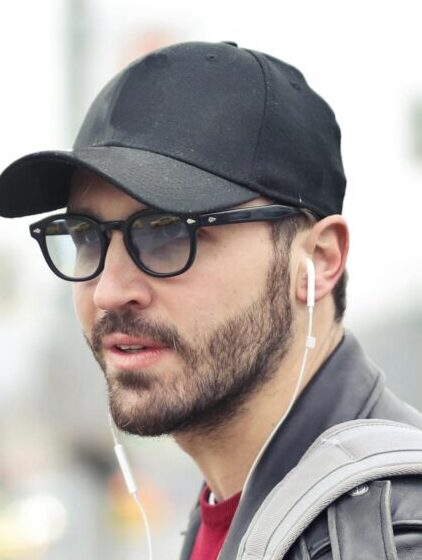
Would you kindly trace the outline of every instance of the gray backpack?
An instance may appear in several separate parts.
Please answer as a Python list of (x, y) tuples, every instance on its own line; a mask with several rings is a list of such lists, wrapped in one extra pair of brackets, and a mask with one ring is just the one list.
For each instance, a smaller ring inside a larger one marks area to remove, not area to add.
[[(422, 474), (422, 430), (409, 425), (385, 420), (367, 419), (346, 422), (335, 426), (323, 433), (308, 450), (299, 463), (269, 494), (259, 508), (242, 539), (235, 560), (283, 560), (295, 542), (301, 559), (311, 558), (301, 539), (304, 532), (320, 513), (327, 510), (332, 559), (337, 560), (398, 560), (391, 519), (390, 501), (391, 483), (387, 478)], [(338, 499), (346, 495), (348, 500)], [(352, 518), (348, 509), (354, 512)], [(410, 558), (422, 558), (418, 555)]]

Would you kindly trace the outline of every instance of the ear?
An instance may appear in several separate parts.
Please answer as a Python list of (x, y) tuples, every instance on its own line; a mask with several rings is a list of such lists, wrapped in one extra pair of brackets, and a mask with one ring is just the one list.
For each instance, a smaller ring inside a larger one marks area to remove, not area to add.
[[(315, 302), (319, 301), (331, 292), (344, 271), (349, 247), (349, 236), (347, 224), (342, 216), (338, 215), (331, 215), (317, 222), (312, 229), (308, 231), (303, 243), (304, 253), (313, 260), (315, 271)], [(298, 282), (296, 295), (299, 301), (306, 304), (308, 283), (305, 257), (300, 272), (300, 281)]]

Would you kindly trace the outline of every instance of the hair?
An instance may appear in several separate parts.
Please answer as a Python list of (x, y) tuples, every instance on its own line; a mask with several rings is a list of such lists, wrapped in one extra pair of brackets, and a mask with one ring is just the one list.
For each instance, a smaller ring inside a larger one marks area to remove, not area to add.
[[(271, 223), (272, 229), (272, 237), (274, 245), (277, 246), (282, 241), (287, 250), (290, 250), (292, 243), (298, 232), (308, 229), (316, 223), (317, 219), (314, 214), (305, 210), (301, 214), (285, 220), (276, 221)], [(342, 321), (346, 308), (346, 292), (348, 277), (347, 269), (345, 270), (337, 282), (332, 291), (335, 310), (334, 320), (338, 323)]]

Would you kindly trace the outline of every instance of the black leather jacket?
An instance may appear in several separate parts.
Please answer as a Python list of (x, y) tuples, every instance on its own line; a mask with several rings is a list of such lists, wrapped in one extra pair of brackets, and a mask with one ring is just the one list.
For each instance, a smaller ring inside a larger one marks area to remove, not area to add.
[[(404, 422), (422, 428), (422, 414), (397, 398), (384, 384), (383, 374), (368, 360), (353, 335), (347, 332), (341, 343), (312, 379), (297, 401), (288, 418), (275, 435), (255, 470), (248, 489), (235, 516), (219, 560), (235, 560), (240, 541), (253, 516), (268, 493), (296, 464), (313, 441), (325, 430), (338, 423), (359, 418), (379, 418)], [(391, 499), (391, 512), (397, 556), (391, 555), (391, 560), (411, 560), (422, 559), (422, 480), (417, 477), (405, 477), (394, 481)], [(343, 555), (341, 550), (332, 550), (328, 533), (327, 516), (325, 512), (315, 520), (306, 532), (300, 546), (294, 546), (287, 556), (288, 560), (358, 560)], [(200, 522), (198, 503), (191, 514), (180, 560), (189, 560)], [(353, 520), (350, 521), (351, 537), (362, 543), (367, 539), (375, 539), (381, 520), (372, 513), (367, 520), (356, 525), (360, 533), (353, 537)], [(381, 560), (363, 555), (358, 557), (367, 560)], [(384, 557), (390, 559), (389, 553)]]

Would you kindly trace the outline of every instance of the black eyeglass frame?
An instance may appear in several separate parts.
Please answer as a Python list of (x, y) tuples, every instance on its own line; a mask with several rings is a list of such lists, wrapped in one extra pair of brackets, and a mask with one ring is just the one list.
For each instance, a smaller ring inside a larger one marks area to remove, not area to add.
[[(196, 257), (197, 244), (196, 233), (199, 228), (242, 223), (264, 221), (276, 221), (304, 213), (304, 209), (296, 207), (277, 204), (249, 207), (193, 215), (169, 213), (151, 209), (142, 210), (131, 215), (126, 220), (108, 221), (102, 222), (90, 216), (84, 214), (66, 213), (51, 215), (29, 226), (30, 234), (38, 243), (45, 260), (52, 271), (59, 277), (67, 281), (76, 282), (88, 281), (98, 276), (103, 270), (108, 247), (110, 240), (106, 234), (114, 229), (122, 232), (125, 248), (135, 264), (143, 271), (151, 276), (160, 278), (177, 276), (183, 273), (191, 267)], [(166, 216), (175, 216), (182, 220), (188, 231), (190, 243), (190, 251), (188, 259), (184, 267), (176, 272), (156, 272), (148, 268), (136, 255), (136, 250), (132, 246), (130, 231), (135, 220), (150, 215), (161, 215)], [(82, 218), (93, 224), (99, 233), (101, 254), (98, 266), (94, 272), (88, 276), (80, 278), (74, 278), (65, 275), (58, 270), (50, 257), (47, 245), (45, 231), (49, 224), (61, 218)]]

